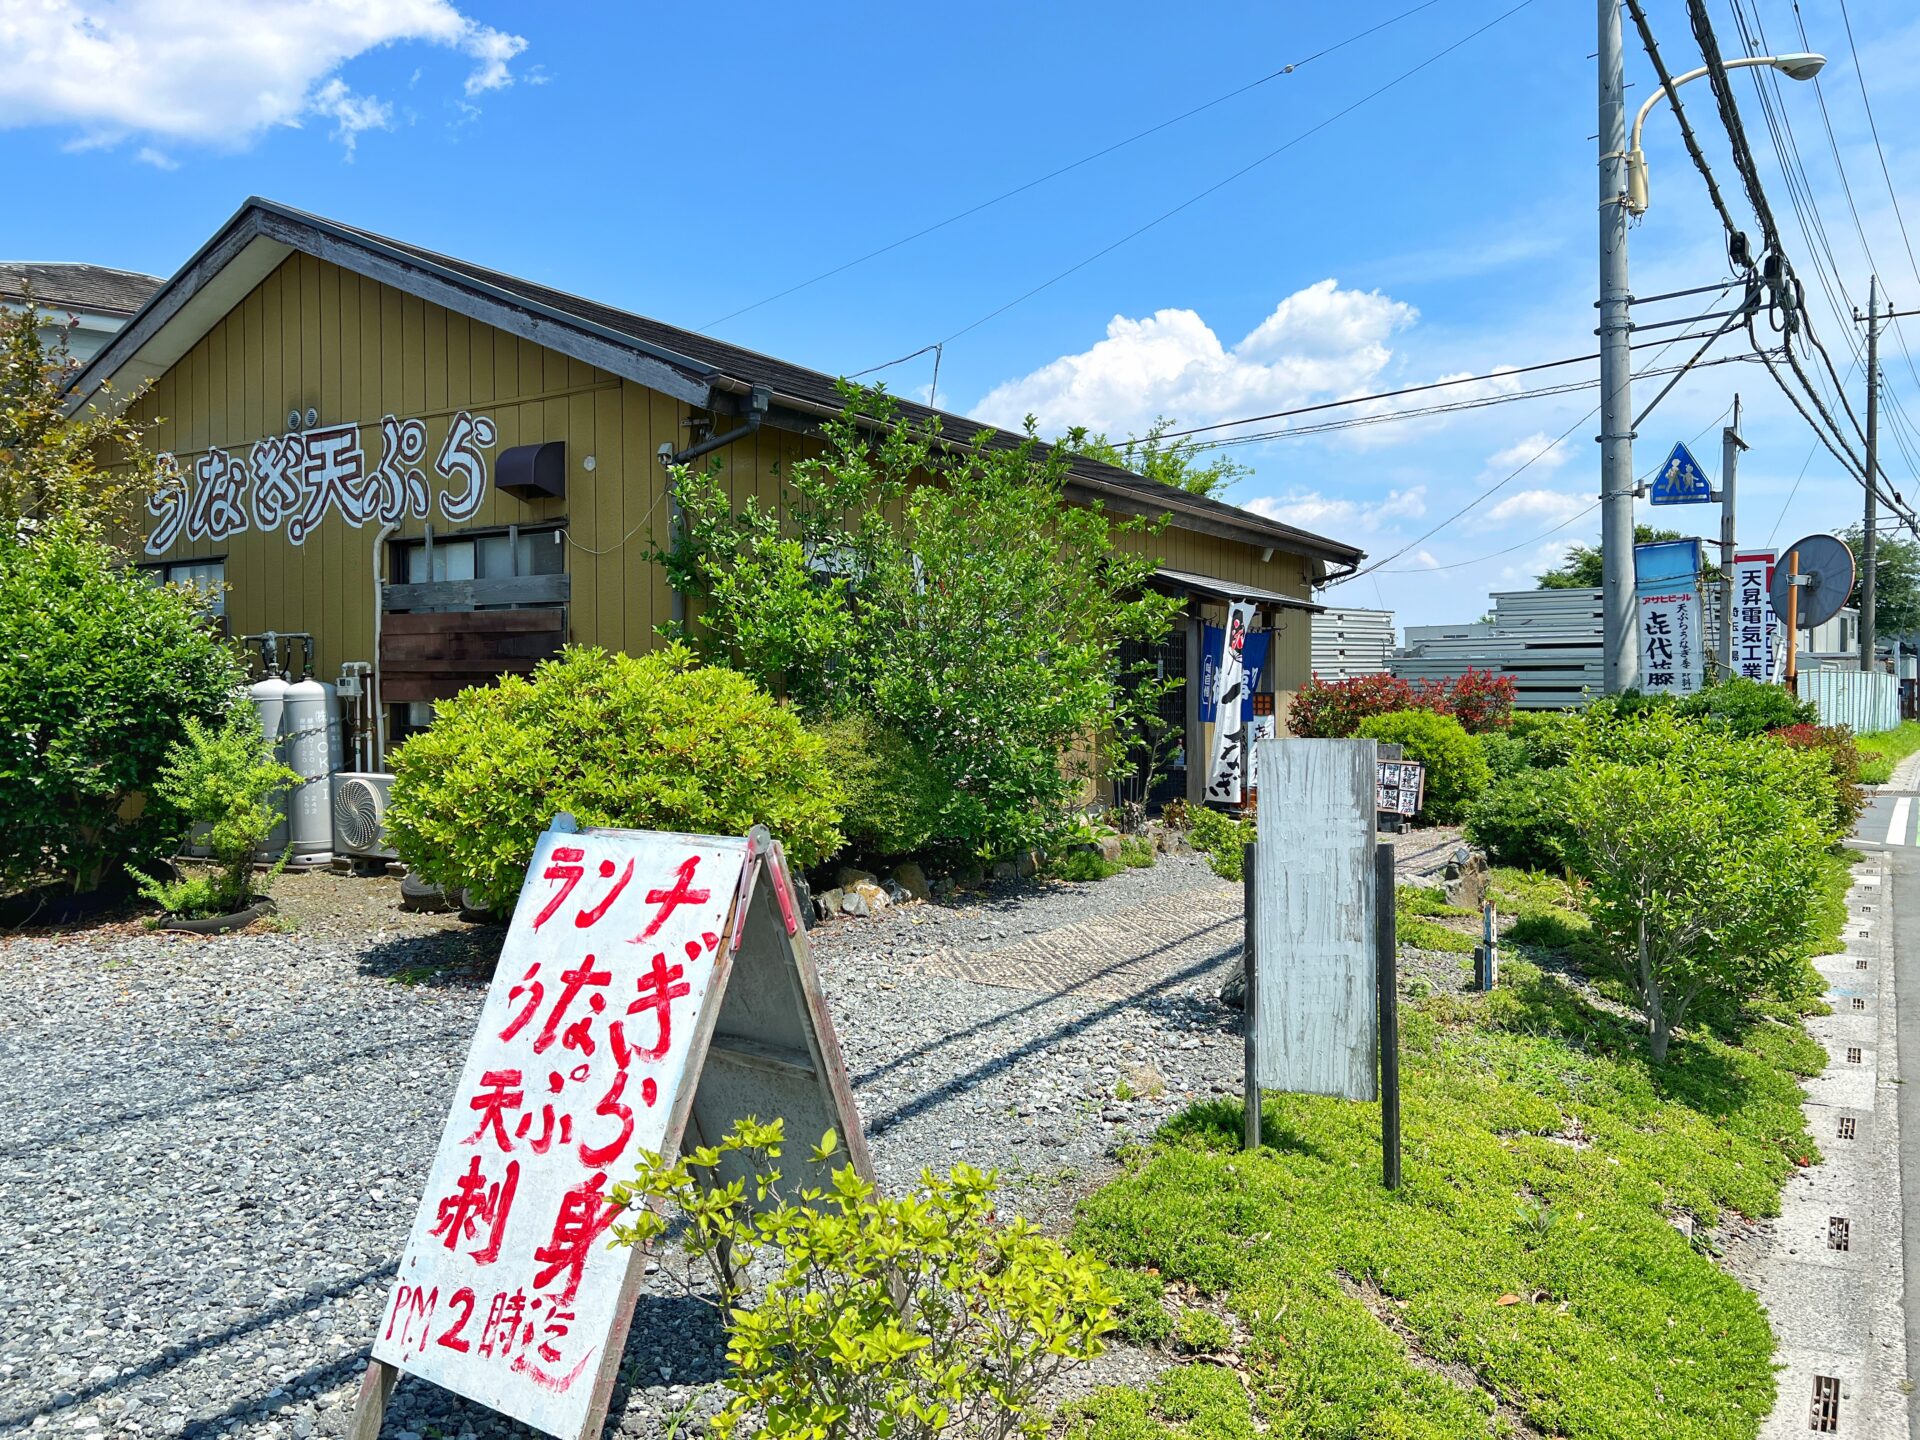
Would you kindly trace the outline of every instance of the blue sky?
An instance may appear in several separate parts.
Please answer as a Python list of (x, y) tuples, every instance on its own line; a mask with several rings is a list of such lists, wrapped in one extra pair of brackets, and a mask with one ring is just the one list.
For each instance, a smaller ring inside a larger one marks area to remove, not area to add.
[[(1364, 0), (1361, 4), (880, 7), (515, 6), (450, 0), (0, 0), (0, 169), (16, 202), (0, 210), (0, 255), (172, 272), (250, 193), (272, 197), (834, 372), (860, 371), (943, 338), (940, 403), (1004, 423), (1034, 411), (1049, 434), (1079, 422), (1125, 435), (1166, 414), (1184, 427), (1593, 351), (1595, 210), (1593, 10), (1561, 0), (1471, 0)], [(1593, 390), (1233, 449), (1250, 470), (1229, 498), (1396, 559), (1328, 594), (1340, 603), (1393, 607), (1403, 624), (1476, 618), (1490, 590), (1521, 587), (1567, 543), (1597, 534)], [(1742, 544), (1781, 542), (1858, 517), (1860, 490), (1823, 451), (1758, 365), (1730, 364), (1690, 374), (1641, 429), (1639, 469), (1696, 434), (1708, 470), (1718, 469), (1718, 418), (1739, 390), (1752, 449), (1741, 464)], [(1819, 86), (1782, 84), (1786, 115), (1847, 303), (1864, 303), (1868, 266), (1818, 106), (1824, 98), (1860, 227), (1897, 304), (1920, 306), (1920, 278), (1889, 200), (1836, 0), (1803, 0), (1809, 43), (1832, 57)], [(1648, 122), (1653, 205), (1631, 240), (1636, 293), (1691, 288), (1725, 276), (1718, 225), (1666, 114)], [(1893, 190), (1920, 229), (1920, 21), (1901, 0), (1848, 0)], [(1737, 91), (1792, 258), (1808, 282), (1815, 321), (1861, 406), (1849, 335), (1830, 313), (1750, 84)], [(1001, 203), (772, 303), (742, 308), (1292, 64), (1298, 68)], [(1724, 186), (1753, 234), (1704, 82), (1683, 93)], [(1679, 0), (1647, 0), (1672, 68), (1699, 63)], [(1790, 0), (1740, 0), (1776, 50), (1800, 49)], [(1889, 337), (1888, 384), (1920, 422), (1920, 376)], [(931, 354), (881, 372), (896, 391), (925, 395)], [(1588, 366), (1442, 394), (1447, 397), (1592, 377)], [(1300, 136), (1292, 145), (1103, 256), (1096, 253)], [(1654, 83), (1628, 23), (1630, 105)], [(1696, 506), (1660, 518), (1717, 536), (1718, 509)], [(1725, 54), (1744, 52), (1728, 0), (1713, 0)], [(1905, 455), (1888, 448), (1892, 482), (1920, 500)], [(1423, 535), (1537, 455), (1475, 510)], [(1082, 267), (989, 320), (982, 318), (1077, 264)], [(1690, 314), (1676, 301), (1642, 320)]]

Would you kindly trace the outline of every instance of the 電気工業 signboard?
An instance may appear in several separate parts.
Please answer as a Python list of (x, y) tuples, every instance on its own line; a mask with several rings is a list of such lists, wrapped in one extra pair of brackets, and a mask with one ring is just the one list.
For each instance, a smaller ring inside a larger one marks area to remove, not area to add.
[(1776, 679), (1780, 647), (1780, 624), (1772, 609), (1770, 592), (1777, 555), (1774, 550), (1741, 551), (1734, 556), (1732, 660), (1735, 675), (1767, 683)]

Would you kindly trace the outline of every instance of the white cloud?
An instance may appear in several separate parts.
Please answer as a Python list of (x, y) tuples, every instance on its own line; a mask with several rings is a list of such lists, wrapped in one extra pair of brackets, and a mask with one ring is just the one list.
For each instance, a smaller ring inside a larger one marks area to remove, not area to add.
[(1565, 464), (1573, 455), (1573, 449), (1563, 442), (1556, 444), (1556, 437), (1543, 432), (1536, 432), (1488, 456), (1488, 468), (1505, 473), (1526, 464), (1530, 471), (1554, 470)]
[(163, 152), (150, 146), (140, 148), (135, 157), (138, 161), (152, 166), (163, 171), (172, 171), (179, 168), (179, 162)]
[(1259, 497), (1246, 502), (1245, 508), (1265, 517), (1313, 531), (1336, 530), (1343, 533), (1358, 530), (1371, 533), (1402, 519), (1417, 519), (1426, 514), (1425, 487), (1417, 486), (1391, 491), (1383, 499), (1367, 500), (1327, 496), (1318, 491), (1290, 491), (1278, 497)]
[(1016, 429), (1031, 412), (1045, 434), (1082, 426), (1112, 434), (1143, 433), (1159, 415), (1176, 417), (1183, 426), (1286, 408), (1318, 398), (1364, 391), (1383, 371), (1394, 355), (1386, 341), (1418, 319), (1415, 308), (1374, 291), (1344, 290), (1327, 278), (1286, 297), (1253, 331), (1229, 347), (1193, 309), (1166, 308), (1142, 320), (1115, 315), (1102, 339), (1084, 351), (1059, 357), (1029, 374), (994, 387), (970, 412), (977, 418)]
[(353, 93), (337, 73), (347, 62), (371, 50), (409, 41), (455, 50), (476, 62), (464, 85), (469, 97), (513, 83), (509, 63), (527, 47), (524, 38), (487, 27), (464, 14), (449, 0), (62, 0), (9, 0), (0, 7), (0, 128), (48, 124), (74, 125), (87, 142), (109, 144), (133, 135), (228, 147), (243, 146), (273, 126), (297, 126), (309, 116), (333, 121), (335, 134), (349, 151), (359, 133), (391, 124), (391, 108), (376, 98)]
[(1566, 521), (1593, 506), (1592, 498), (1544, 489), (1526, 489), (1501, 499), (1486, 511), (1483, 524), (1489, 526), (1517, 522), (1551, 525)]

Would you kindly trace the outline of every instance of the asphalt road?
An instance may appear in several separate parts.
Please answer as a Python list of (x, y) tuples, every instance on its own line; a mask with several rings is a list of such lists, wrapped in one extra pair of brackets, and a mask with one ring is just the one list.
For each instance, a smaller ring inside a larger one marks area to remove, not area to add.
[[(1920, 996), (1920, 845), (1916, 844), (1916, 826), (1920, 824), (1920, 791), (1887, 786), (1875, 794), (1855, 830), (1855, 845), (1884, 849), (1887, 857), (1892, 950), (1896, 997)], [(1907, 1288), (1903, 1301), (1908, 1356), (1920, 1355), (1920, 1208), (1920, 1085), (1901, 1085), (1898, 1096), (1899, 1146), (1902, 1204), (1902, 1245)], [(1920, 1002), (1896, 1004), (1897, 1052), (1903, 1056), (1920, 1056)], [(1920, 1387), (1908, 1395), (1909, 1426), (1920, 1427), (1920, 1391)], [(1916, 776), (1904, 765), (1894, 784), (1912, 786)]]

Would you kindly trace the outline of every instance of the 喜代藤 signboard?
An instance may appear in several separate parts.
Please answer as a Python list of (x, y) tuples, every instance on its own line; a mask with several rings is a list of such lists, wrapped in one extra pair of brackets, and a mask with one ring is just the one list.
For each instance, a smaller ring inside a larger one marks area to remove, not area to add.
[(1740, 551), (1734, 556), (1733, 580), (1732, 652), (1734, 673), (1748, 679), (1771, 683), (1776, 677), (1780, 644), (1780, 624), (1772, 609), (1770, 594), (1777, 552), (1770, 550)]
[(1424, 785), (1424, 765), (1418, 762), (1381, 760), (1377, 762), (1376, 809), (1378, 813), (1396, 815), (1410, 819), (1418, 813)]
[(1699, 587), (1700, 541), (1692, 539), (1636, 545), (1636, 608), (1639, 618), (1641, 687), (1649, 693), (1685, 695), (1697, 692), (1704, 685), (1704, 635)]
[(607, 1231), (620, 1212), (607, 1196), (646, 1151), (674, 1155), (686, 1126), (714, 1141), (744, 1114), (783, 1118), (795, 1143), (836, 1128), (856, 1169), (871, 1173), (830, 1022), (821, 1001), (779, 849), (761, 830), (744, 839), (605, 830), (576, 832), (563, 816), (538, 842), (377, 1334), (362, 1406), (375, 1425), (396, 1368), (414, 1374), (560, 1438), (597, 1434), (618, 1368), (642, 1268), (635, 1250), (609, 1247)]
[(1701, 468), (1684, 443), (1679, 443), (1657, 472), (1650, 491), (1650, 503), (1657, 505), (1708, 503), (1713, 499), (1711, 486)]
[(1375, 882), (1377, 747), (1373, 740), (1268, 739), (1260, 742), (1258, 768), (1266, 795), (1256, 841), (1252, 927), (1255, 955), (1251, 996), (1255, 1026), (1251, 1074), (1258, 1087), (1369, 1100), (1377, 1097), (1378, 1012), (1376, 926), (1380, 901)]

